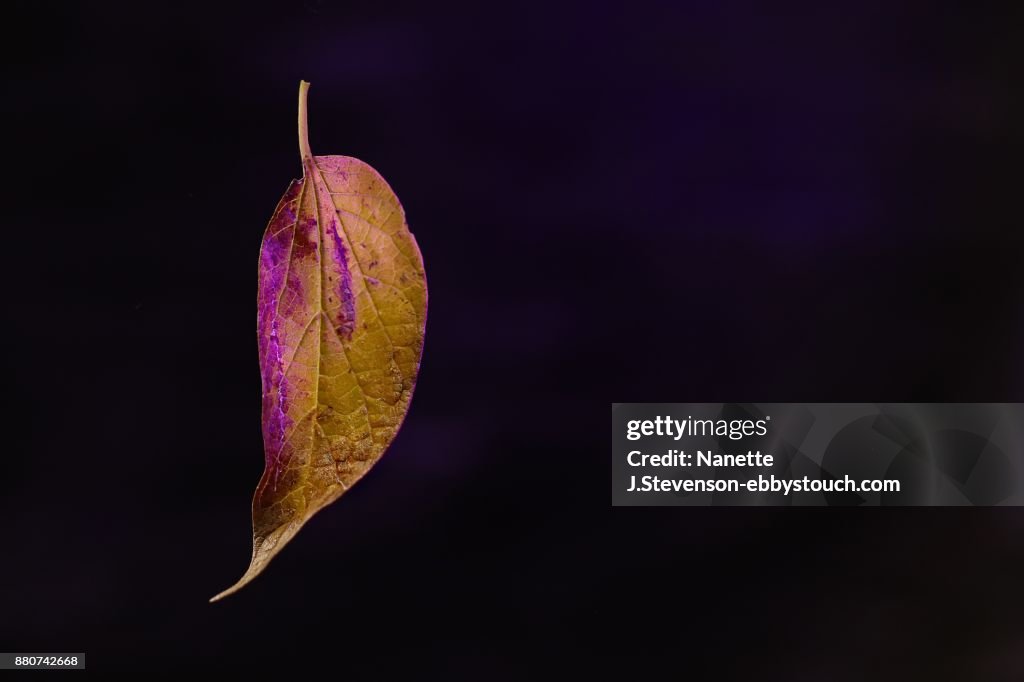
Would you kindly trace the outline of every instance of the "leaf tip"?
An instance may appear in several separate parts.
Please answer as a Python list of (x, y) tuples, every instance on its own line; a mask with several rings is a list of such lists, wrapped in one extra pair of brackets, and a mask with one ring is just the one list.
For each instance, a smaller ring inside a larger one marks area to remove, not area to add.
[(237, 592), (251, 580), (250, 570), (244, 577), (231, 586), (210, 598), (208, 603), (214, 603), (223, 599)]
[(236, 588), (232, 587), (225, 590), (215, 595), (209, 599), (208, 603), (214, 603), (219, 601), (228, 596), (234, 592)]
[(237, 592), (253, 580), (262, 570), (265, 566), (265, 562), (258, 561), (258, 550), (256, 550), (250, 565), (243, 576), (231, 586), (210, 598), (209, 603), (213, 603), (221, 600)]

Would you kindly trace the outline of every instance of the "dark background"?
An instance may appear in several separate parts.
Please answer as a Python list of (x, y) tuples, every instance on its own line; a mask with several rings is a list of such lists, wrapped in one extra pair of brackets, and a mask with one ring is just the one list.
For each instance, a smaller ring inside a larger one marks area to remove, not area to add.
[[(564, 4), (330, 3), (308, 0), (274, 6), (169, 3), (94, 7), (22, 2), (4, 11), (5, 181), (3, 370), (9, 399), (0, 501), (0, 651), (87, 651), (90, 669), (323, 669), (345, 679), (393, 674), (522, 680), (548, 671), (546, 659), (581, 670), (687, 675), (710, 663), (720, 675), (782, 680), (942, 679), (1018, 680), (1024, 677), (1024, 512), (1014, 509), (612, 509), (608, 497), (609, 402), (616, 401), (1024, 401), (1024, 288), (1021, 174), (1023, 131), (1021, 12), (975, 3), (678, 3)], [(242, 575), (250, 554), (249, 498), (262, 470), (255, 326), (256, 264), (262, 231), (288, 181), (301, 173), (294, 126), (298, 80), (309, 79), (311, 140), (315, 153), (356, 155), (377, 167), (400, 195), (424, 255), (431, 292), (426, 348), (413, 408), (395, 445), (358, 487), (312, 521), (257, 582), (220, 604), (205, 601)]]

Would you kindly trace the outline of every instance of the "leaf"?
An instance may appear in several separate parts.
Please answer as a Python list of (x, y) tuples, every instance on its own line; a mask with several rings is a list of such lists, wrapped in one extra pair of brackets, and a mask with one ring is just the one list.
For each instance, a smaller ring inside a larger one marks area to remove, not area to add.
[(299, 139), (304, 178), (291, 182), (265, 230), (259, 262), (258, 326), (259, 358), (263, 387), (262, 424), (266, 467), (252, 500), (253, 548), (251, 565), (239, 581), (210, 601), (228, 596), (251, 581), (314, 514), (340, 497), (370, 469), (392, 442), (409, 408), (422, 353), (427, 307), (427, 288), (421, 255), (397, 197), (379, 173), (363, 162), (346, 156), (313, 156), (309, 148), (306, 103), (309, 84), (303, 80), (299, 90)]

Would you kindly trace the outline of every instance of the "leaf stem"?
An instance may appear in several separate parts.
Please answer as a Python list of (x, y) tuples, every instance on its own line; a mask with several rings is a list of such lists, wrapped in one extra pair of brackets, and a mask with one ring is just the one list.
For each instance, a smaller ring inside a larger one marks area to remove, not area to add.
[(307, 95), (310, 84), (309, 82), (302, 80), (299, 87), (298, 116), (298, 127), (300, 155), (304, 163), (308, 159), (312, 160), (312, 154), (309, 143), (308, 134)]

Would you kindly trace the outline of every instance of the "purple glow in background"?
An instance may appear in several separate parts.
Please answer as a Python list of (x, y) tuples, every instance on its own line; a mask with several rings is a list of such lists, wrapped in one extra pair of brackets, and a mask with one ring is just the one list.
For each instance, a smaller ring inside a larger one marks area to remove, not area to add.
[[(35, 39), (11, 55), (12, 180), (6, 266), (10, 351), (1, 359), (14, 398), (0, 509), (9, 521), (1, 577), (4, 651), (72, 648), (91, 652), (90, 668), (137, 668), (156, 659), (175, 671), (229, 659), (240, 668), (295, 672), (313, 652), (343, 652), (346, 676), (533, 677), (532, 656), (555, 656), (608, 673), (712, 659), (720, 676), (780, 679), (1018, 679), (1022, 676), (1024, 547), (1019, 510), (611, 510), (607, 494), (608, 403), (615, 401), (1024, 401), (1024, 234), (1018, 186), (1024, 131), (1018, 10), (919, 3), (663, 3), (507, 5), (426, 3), (342, 6), (314, 1), (232, 11), (212, 6), (33, 8), (8, 22)], [(411, 411), (392, 449), (338, 505), (318, 516), (245, 593), (211, 610), (204, 599), (233, 578), (250, 545), (248, 500), (262, 470), (260, 379), (253, 336), (254, 269), (263, 228), (288, 180), (302, 175), (295, 147), (294, 90), (300, 78), (309, 80), (312, 149), (362, 158), (382, 173), (401, 199), (428, 269), (431, 305), (422, 368)]]

